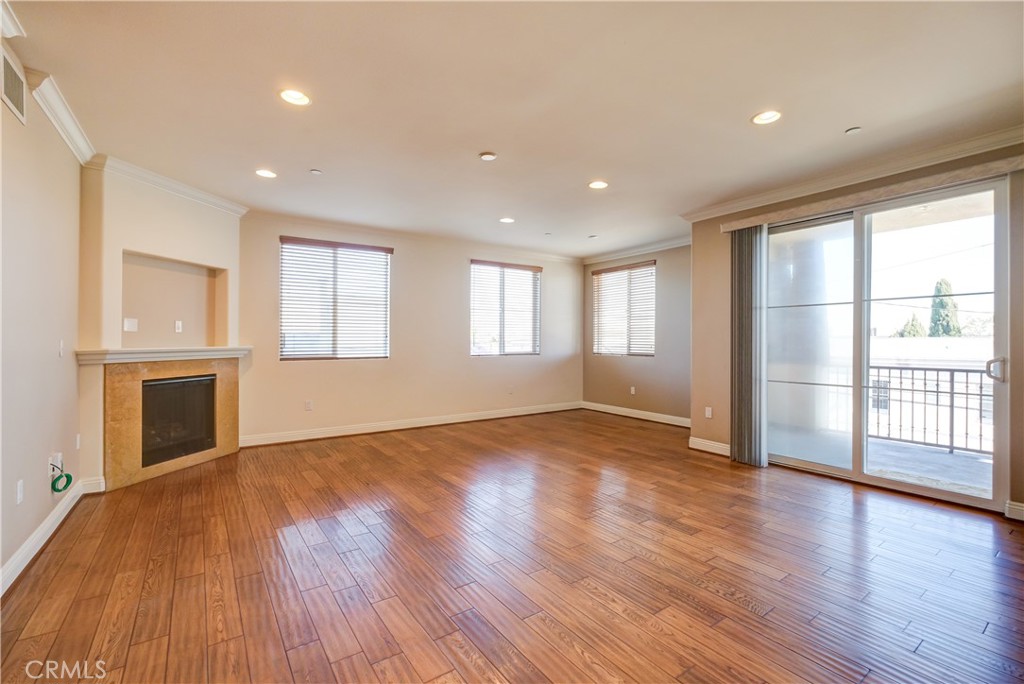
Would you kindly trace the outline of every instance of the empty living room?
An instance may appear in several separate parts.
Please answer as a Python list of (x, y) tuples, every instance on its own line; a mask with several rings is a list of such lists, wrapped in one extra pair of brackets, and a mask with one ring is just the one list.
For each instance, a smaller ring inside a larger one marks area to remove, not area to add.
[(695, 682), (725, 684), (983, 684), (1024, 681), (1024, 2), (600, 2), (93, 1), (3, 0), (0, 146), (0, 682), (48, 684)]

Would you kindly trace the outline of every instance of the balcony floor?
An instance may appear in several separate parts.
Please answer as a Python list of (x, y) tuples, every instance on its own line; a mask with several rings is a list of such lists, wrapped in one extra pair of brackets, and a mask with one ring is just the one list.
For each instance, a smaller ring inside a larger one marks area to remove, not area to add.
[(989, 499), (992, 495), (992, 455), (954, 450), (951, 454), (946, 448), (925, 446), (876, 438), (869, 438), (864, 470), (871, 475)]
[[(989, 499), (992, 494), (992, 455), (955, 450), (952, 454), (946, 448), (925, 446), (872, 437), (868, 439), (865, 470), (869, 475)], [(846, 469), (850, 469), (850, 433), (823, 433), (775, 428), (769, 440), (773, 452), (782, 455), (790, 454), (808, 461)]]

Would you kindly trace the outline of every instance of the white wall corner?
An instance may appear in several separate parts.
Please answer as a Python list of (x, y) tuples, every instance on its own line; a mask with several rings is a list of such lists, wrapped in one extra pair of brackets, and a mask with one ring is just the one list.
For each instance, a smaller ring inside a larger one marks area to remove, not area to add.
[(639, 410), (630, 408), (584, 401), (582, 401), (582, 408), (607, 413), (667, 424), (689, 428), (691, 424), (690, 418), (669, 415)]
[(168, 192), (212, 207), (239, 217), (248, 212), (248, 207), (236, 203), (199, 189), (113, 157), (107, 155), (99, 154), (92, 157), (84, 163), (86, 167), (107, 172), (113, 172)]
[(95, 477), (80, 480), (64, 495), (39, 526), (0, 569), (0, 593), (5, 593), (17, 578), (22, 573), (39, 551), (43, 548), (83, 494), (105, 491), (104, 477)]
[(731, 456), (730, 444), (716, 442), (708, 440), (697, 438), (691, 436), (688, 445), (690, 449), (702, 451), (724, 456), (729, 457)]
[(46, 73), (26, 68), (26, 80), (37, 103), (82, 165), (94, 156), (95, 150), (57, 85), (54, 77)]
[(1024, 521), (1024, 503), (1020, 502), (1016, 502), (1008, 500), (1006, 503), (1004, 512), (1006, 517), (1016, 520)]
[(6, 0), (2, 0), (0, 11), (2, 11), (2, 37), (6, 39), (14, 37), (22, 37), (26, 35), (24, 30), (9, 4)]

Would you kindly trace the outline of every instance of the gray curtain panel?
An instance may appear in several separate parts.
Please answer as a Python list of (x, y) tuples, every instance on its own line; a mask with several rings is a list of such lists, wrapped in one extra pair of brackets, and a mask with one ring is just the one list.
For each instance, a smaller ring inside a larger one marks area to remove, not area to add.
[(732, 232), (731, 317), (731, 429), (730, 448), (731, 460), (760, 467), (768, 466), (765, 426), (764, 349), (764, 298), (766, 289), (767, 227), (762, 225)]

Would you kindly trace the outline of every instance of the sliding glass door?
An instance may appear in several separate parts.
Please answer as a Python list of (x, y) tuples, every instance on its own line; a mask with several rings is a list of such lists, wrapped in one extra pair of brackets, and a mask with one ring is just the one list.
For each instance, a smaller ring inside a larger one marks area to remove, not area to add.
[(767, 328), (767, 439), (769, 454), (781, 461), (797, 461), (849, 472), (852, 468), (854, 383), (853, 352), (854, 290), (854, 235), (852, 215), (770, 228), (768, 241)]
[(1007, 496), (1006, 354), (1008, 349), (1006, 188), (996, 181), (856, 210), (853, 214), (769, 228), (766, 334), (767, 440), (771, 461), (984, 507), (1001, 508)]
[(865, 213), (863, 220), (869, 263), (866, 309), (867, 349), (867, 397), (863, 468), (866, 475), (894, 483), (992, 501), (999, 492), (998, 468), (1004, 455), (998, 451), (997, 395), (1004, 389), (1005, 315), (1001, 308), (1005, 293), (1005, 236), (996, 207), (1003, 199), (1002, 186), (989, 185), (892, 204)]

